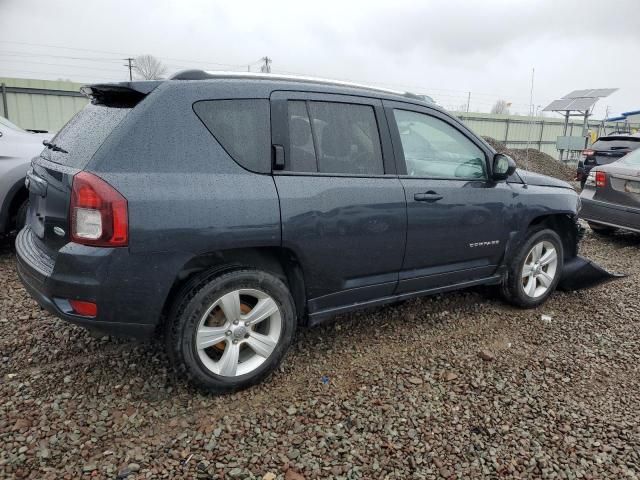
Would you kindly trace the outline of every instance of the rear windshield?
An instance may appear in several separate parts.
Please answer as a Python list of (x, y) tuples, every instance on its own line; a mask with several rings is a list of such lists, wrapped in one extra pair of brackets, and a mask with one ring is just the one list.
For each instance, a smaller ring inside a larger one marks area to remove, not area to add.
[(630, 149), (632, 150), (640, 147), (640, 137), (622, 137), (619, 136), (615, 137), (603, 137), (599, 139), (592, 145), (592, 149), (597, 150), (607, 150), (605, 151), (624, 149)]
[(55, 151), (46, 147), (43, 154), (47, 159), (60, 164), (75, 168), (82, 169), (86, 166), (98, 149), (114, 129), (125, 117), (130, 112), (131, 108), (118, 108), (89, 104), (72, 118), (56, 135), (50, 142), (56, 146), (67, 152)]
[(619, 159), (619, 163), (624, 163), (624, 164), (636, 166), (640, 166), (640, 149), (637, 149), (632, 152), (626, 155), (620, 160)]

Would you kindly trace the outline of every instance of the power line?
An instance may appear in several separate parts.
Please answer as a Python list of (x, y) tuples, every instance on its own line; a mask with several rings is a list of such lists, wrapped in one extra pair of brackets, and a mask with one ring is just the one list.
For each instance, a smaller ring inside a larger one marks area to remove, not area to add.
[[(39, 71), (8, 68), (3, 67), (1, 71), (11, 71), (15, 73), (26, 74), (34, 74), (41, 75), (45, 74), (51, 76), (56, 76), (65, 79), (69, 79), (69, 75), (67, 73), (51, 72), (45, 72)], [(97, 76), (74, 74), (72, 78), (77, 79), (83, 78), (88, 80), (86, 81), (95, 81)], [(103, 75), (101, 75), (101, 78), (111, 80), (118, 81), (122, 81), (122, 77), (114, 77)]]
[(67, 56), (63, 55), (45, 54), (29, 52), (3, 51), (5, 52), (0, 52), (0, 55), (4, 56), (21, 57), (44, 57), (66, 59), (103, 62), (104, 61), (120, 61), (120, 58), (111, 58), (81, 57)]
[(12, 41), (0, 40), (0, 43), (6, 43), (20, 45), (32, 46), (49, 48), (53, 48), (70, 50), (91, 52), (98, 53), (107, 53), (115, 55), (127, 55), (126, 53), (100, 50), (82, 48), (74, 47), (69, 47), (56, 45), (44, 44), (21, 42)]
[(54, 66), (74, 68), (81, 68), (86, 70), (105, 71), (110, 72), (115, 74), (116, 70), (112, 68), (111, 69), (107, 68), (95, 67), (93, 66), (89, 67), (82, 65), (78, 65), (63, 63), (51, 63), (47, 62), (24, 60), (20, 60), (20, 65), (25, 63), (39, 65), (50, 66)]

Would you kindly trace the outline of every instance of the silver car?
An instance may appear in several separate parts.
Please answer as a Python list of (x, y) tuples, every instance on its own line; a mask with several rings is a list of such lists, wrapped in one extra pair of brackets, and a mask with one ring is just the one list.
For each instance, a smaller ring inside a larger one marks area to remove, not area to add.
[(0, 234), (5, 234), (22, 227), (26, 213), (28, 194), (24, 185), (24, 181), (31, 159), (43, 150), (43, 140), (51, 140), (52, 134), (31, 133), (15, 125), (0, 115)]
[(607, 165), (596, 167), (590, 171), (581, 194), (582, 206), (580, 217), (586, 220), (594, 232), (602, 234), (609, 234), (614, 232), (618, 229), (640, 232), (640, 149), (636, 149), (619, 160)]

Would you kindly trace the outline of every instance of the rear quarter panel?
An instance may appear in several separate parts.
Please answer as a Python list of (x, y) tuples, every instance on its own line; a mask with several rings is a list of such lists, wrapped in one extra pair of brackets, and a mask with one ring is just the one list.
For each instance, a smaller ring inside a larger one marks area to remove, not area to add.
[(268, 98), (268, 92), (263, 93), (253, 88), (244, 89), (226, 83), (193, 85), (188, 88), (168, 82), (159, 87), (126, 117), (96, 154), (88, 169), (94, 171), (120, 191), (129, 201), (130, 253), (179, 252), (186, 257), (222, 249), (280, 245), (280, 217), (277, 193), (272, 176), (249, 172), (236, 163), (225, 151), (193, 112), (192, 106), (197, 100), (233, 98)]

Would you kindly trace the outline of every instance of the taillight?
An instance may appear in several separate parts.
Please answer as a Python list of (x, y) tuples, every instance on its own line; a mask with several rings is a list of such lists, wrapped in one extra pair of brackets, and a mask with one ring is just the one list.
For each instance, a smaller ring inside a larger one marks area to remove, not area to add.
[(601, 171), (596, 171), (595, 177), (595, 181), (596, 187), (600, 187), (601, 188), (606, 186), (606, 173)]
[(595, 153), (595, 151), (591, 149), (586, 149), (582, 151), (582, 155), (586, 157), (589, 156), (593, 156)]
[(74, 176), (73, 181), (70, 206), (71, 238), (74, 242), (87, 245), (113, 247), (128, 246), (128, 210), (127, 201), (121, 194), (105, 181), (97, 176), (87, 172), (80, 172)]

